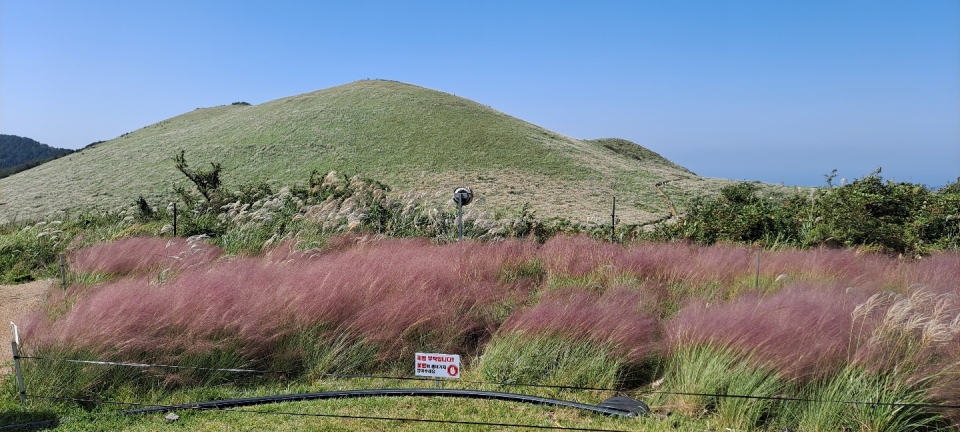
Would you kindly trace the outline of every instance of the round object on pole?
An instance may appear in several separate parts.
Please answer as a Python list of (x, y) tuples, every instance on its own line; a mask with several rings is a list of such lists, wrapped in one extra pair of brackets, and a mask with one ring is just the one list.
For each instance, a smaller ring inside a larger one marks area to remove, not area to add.
[(454, 192), (453, 197), (453, 201), (461, 206), (465, 206), (472, 202), (473, 194), (471, 189), (467, 187), (457, 187)]

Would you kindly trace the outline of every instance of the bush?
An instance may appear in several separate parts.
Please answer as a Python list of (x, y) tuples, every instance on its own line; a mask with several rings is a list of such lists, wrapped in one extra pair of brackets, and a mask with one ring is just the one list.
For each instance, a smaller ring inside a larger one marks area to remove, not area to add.
[(797, 243), (799, 239), (799, 228), (792, 214), (797, 203), (795, 196), (783, 201), (757, 197), (758, 186), (750, 183), (742, 182), (723, 187), (718, 198), (713, 199), (702, 197), (694, 198), (690, 205), (689, 210), (680, 223), (666, 228), (668, 237), (678, 237), (693, 240), (702, 244), (712, 244), (718, 242), (762, 242), (767, 244), (784, 243)]
[(960, 247), (960, 185), (953, 183), (934, 191), (922, 185), (901, 182), (883, 181), (878, 170), (847, 185), (834, 187), (828, 178), (828, 188), (818, 189), (810, 198), (797, 194), (781, 199), (757, 197), (757, 186), (750, 183), (739, 183), (722, 188), (718, 198), (699, 197), (692, 200), (688, 213), (682, 217), (680, 223), (660, 227), (659, 237), (688, 239), (703, 244), (722, 242), (756, 242), (769, 246), (783, 245), (865, 247), (876, 250), (921, 255), (936, 249)]

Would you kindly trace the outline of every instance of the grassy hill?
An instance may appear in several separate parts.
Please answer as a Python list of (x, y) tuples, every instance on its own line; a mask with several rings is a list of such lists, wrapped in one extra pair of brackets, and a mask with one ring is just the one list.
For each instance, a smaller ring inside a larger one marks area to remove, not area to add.
[(399, 193), (417, 192), (444, 200), (457, 185), (472, 186), (477, 196), (473, 210), (496, 211), (518, 207), (527, 201), (539, 216), (559, 216), (582, 222), (609, 221), (611, 196), (618, 197), (618, 214), (624, 223), (641, 223), (668, 215), (668, 205), (653, 185), (670, 180), (664, 189), (679, 204), (695, 193), (718, 190), (727, 181), (703, 178), (632, 142), (616, 139), (580, 140), (558, 134), (458, 96), (398, 82), (366, 80), (255, 105), (235, 104), (195, 110), (139, 129), (22, 173), (0, 180), (0, 221), (29, 219), (71, 209), (94, 208), (105, 210), (129, 206), (141, 194), (153, 205), (174, 201), (173, 184), (188, 184), (171, 160), (182, 148), (193, 167), (216, 161), (224, 166), (222, 178), (227, 186), (266, 181), (277, 187), (305, 182), (311, 170), (356, 173), (382, 181)]

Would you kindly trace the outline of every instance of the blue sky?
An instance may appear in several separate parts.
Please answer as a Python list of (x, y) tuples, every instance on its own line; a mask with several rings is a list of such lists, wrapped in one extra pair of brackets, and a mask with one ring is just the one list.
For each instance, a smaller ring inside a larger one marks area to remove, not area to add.
[(459, 95), (563, 134), (579, 138), (619, 137), (635, 141), (704, 176), (815, 186), (824, 184), (824, 175), (837, 168), (839, 177), (859, 178), (880, 167), (885, 178), (939, 186), (960, 177), (960, 1), (649, 1), (321, 2), (167, 1), (163, 2), (0, 0), (0, 133), (26, 136), (56, 147), (79, 148), (197, 108), (243, 101), (258, 103), (367, 78), (393, 79)]

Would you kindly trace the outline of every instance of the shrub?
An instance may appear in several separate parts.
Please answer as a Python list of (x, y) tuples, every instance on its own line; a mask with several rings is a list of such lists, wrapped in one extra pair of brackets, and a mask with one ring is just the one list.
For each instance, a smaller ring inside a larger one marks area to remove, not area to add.
[(868, 176), (854, 180), (851, 184), (835, 188), (824, 189), (817, 194), (814, 214), (816, 222), (810, 235), (809, 243), (818, 243), (834, 241), (846, 246), (859, 245), (872, 245), (899, 252), (916, 250), (918, 240), (913, 233), (904, 228), (911, 226), (915, 211), (919, 210), (922, 204), (930, 198), (930, 191), (921, 185), (903, 183), (883, 182), (878, 170)]
[(960, 187), (954, 182), (934, 191), (922, 185), (901, 182), (883, 181), (879, 170), (838, 188), (832, 185), (832, 176), (827, 176), (829, 187), (818, 189), (809, 197), (796, 194), (780, 199), (758, 197), (755, 184), (743, 182), (723, 187), (718, 197), (697, 197), (691, 201), (688, 212), (676, 224), (659, 226), (652, 237), (665, 239), (682, 238), (705, 244), (720, 242), (758, 242), (767, 246), (789, 245), (804, 246), (826, 245), (851, 247), (864, 246), (878, 250), (921, 255), (939, 248), (957, 248), (960, 244)]
[(683, 218), (681, 223), (672, 227), (673, 234), (705, 244), (712, 244), (719, 241), (734, 242), (750, 242), (763, 241), (767, 243), (786, 242), (796, 243), (799, 239), (799, 229), (793, 218), (794, 207), (797, 202), (796, 198), (780, 202), (770, 198), (761, 198), (756, 195), (758, 188), (753, 183), (741, 182), (721, 188), (719, 197), (715, 199), (697, 197), (690, 203), (688, 212)]

